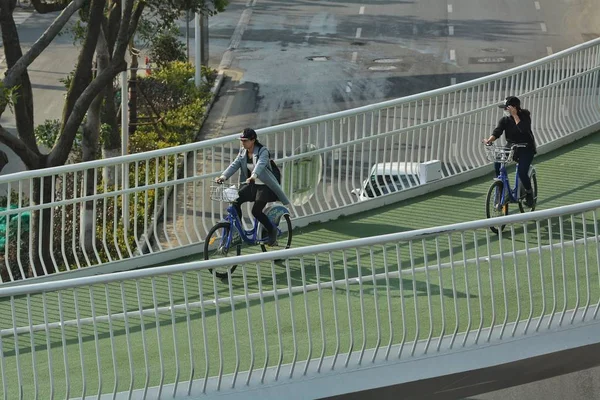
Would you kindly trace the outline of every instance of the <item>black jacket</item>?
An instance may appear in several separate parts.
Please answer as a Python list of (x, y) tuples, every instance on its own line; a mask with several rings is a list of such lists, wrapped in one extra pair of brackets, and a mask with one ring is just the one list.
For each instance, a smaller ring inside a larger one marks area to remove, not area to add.
[(531, 117), (529, 112), (525, 110), (520, 110), (518, 114), (520, 120), (519, 124), (516, 124), (512, 116), (506, 116), (500, 119), (492, 134), (497, 140), (504, 132), (507, 142), (510, 144), (521, 144), (525, 143), (529, 145), (528, 148), (531, 148), (536, 153), (536, 146), (534, 136), (531, 127)]

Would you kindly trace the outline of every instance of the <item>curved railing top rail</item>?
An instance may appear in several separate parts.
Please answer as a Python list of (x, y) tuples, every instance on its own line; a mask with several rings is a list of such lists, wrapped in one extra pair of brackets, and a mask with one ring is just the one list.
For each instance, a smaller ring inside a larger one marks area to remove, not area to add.
[[(266, 134), (324, 122), (337, 118), (344, 118), (417, 100), (437, 95), (455, 92), (459, 90), (479, 85), (483, 83), (507, 77), (545, 64), (563, 57), (600, 44), (600, 37), (517, 67), (461, 83), (395, 99), (351, 109), (268, 127), (257, 129), (257, 133)], [(98, 160), (43, 169), (41, 170), (23, 171), (0, 176), (0, 185), (17, 180), (36, 178), (59, 174), (68, 173), (85, 169), (98, 168), (127, 163), (132, 163), (166, 155), (193, 151), (199, 148), (214, 146), (230, 142), (237, 137), (237, 134), (225, 136), (168, 148)]]
[[(588, 212), (600, 208), (600, 199), (587, 202), (528, 213), (511, 215), (491, 219), (485, 219), (435, 227), (336, 242), (264, 253), (260, 253), (236, 257), (240, 264), (257, 263), (284, 258), (288, 259), (301, 257), (319, 253), (327, 253), (404, 241), (425, 238), (442, 233), (462, 232), (468, 230), (486, 229), (493, 225), (515, 224), (573, 214)], [(196, 270), (200, 267), (204, 269), (225, 267), (231, 264), (230, 257), (216, 260), (198, 261), (188, 263), (120, 272), (109, 274), (44, 282), (12, 287), (0, 287), (0, 298), (45, 292), (92, 285), (104, 284), (133, 279), (141, 279)]]

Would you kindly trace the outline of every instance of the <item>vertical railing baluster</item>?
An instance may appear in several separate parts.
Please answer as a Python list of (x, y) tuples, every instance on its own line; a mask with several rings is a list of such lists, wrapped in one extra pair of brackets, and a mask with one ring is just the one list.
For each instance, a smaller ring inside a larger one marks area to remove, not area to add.
[[(24, 399), (24, 393), (25, 385), (23, 381), (23, 374), (21, 362), (20, 347), (18, 334), (16, 330), (13, 331), (14, 349), (14, 353), (15, 363), (17, 375), (17, 382), (19, 397), (19, 399)], [(16, 315), (17, 313), (15, 305), (15, 300), (14, 296), (10, 296), (10, 305), (12, 321), (13, 327), (17, 327)], [(68, 398), (69, 388), (68, 372), (65, 371), (67, 393), (66, 398)], [(65, 357), (65, 369), (68, 368), (67, 363)], [(61, 318), (62, 323), (62, 308), (60, 308)], [(64, 334), (62, 335), (63, 341), (63, 348), (64, 346)]]
[[(328, 257), (332, 287), (331, 286), (332, 294), (332, 299), (331, 299), (334, 316), (334, 326), (336, 342), (334, 354), (331, 365), (331, 370), (334, 370), (337, 359), (339, 354), (341, 343), (340, 344), (341, 338), (340, 340), (341, 333), (339, 329), (339, 325), (337, 305), (336, 292), (336, 283), (333, 256), (331, 252), (328, 252)], [(295, 345), (295, 331), (293, 325), (293, 318), (292, 320), (292, 330), (294, 338), (294, 347)], [(290, 303), (292, 298), (291, 289), (290, 287)], [(288, 261), (286, 260), (286, 266)], [(293, 311), (292, 313), (292, 319), (293, 317)], [(288, 285), (291, 283), (290, 281)]]
[(432, 338), (434, 329), (434, 325), (432, 301), (431, 284), (429, 274), (428, 249), (427, 251), (426, 239), (422, 239), (423, 259), (424, 265), (425, 281), (427, 293), (427, 300), (429, 323), (429, 331), (427, 335), (427, 339), (423, 353), (427, 354)]
[[(348, 272), (349, 268), (344, 267), (344, 278), (346, 297), (346, 304), (348, 312), (348, 321), (349, 343), (346, 360), (343, 367), (347, 368), (354, 348), (354, 333), (352, 313), (352, 308), (350, 294), (350, 284)], [(344, 266), (348, 265), (347, 260), (348, 262), (346, 250), (342, 250), (342, 261)], [(304, 277), (303, 282), (304, 284)]]
[[(536, 225), (537, 245), (537, 249), (539, 265), (540, 275), (540, 285), (542, 297), (541, 304), (541, 309), (537, 324), (536, 323), (535, 332), (538, 332), (542, 322), (544, 320), (546, 313), (546, 290), (545, 286), (546, 284), (544, 276), (545, 265), (543, 261), (543, 256), (544, 256), (542, 243), (541, 236), (541, 224), (539, 220), (534, 221)], [(552, 252), (552, 248), (550, 248), (550, 252)]]

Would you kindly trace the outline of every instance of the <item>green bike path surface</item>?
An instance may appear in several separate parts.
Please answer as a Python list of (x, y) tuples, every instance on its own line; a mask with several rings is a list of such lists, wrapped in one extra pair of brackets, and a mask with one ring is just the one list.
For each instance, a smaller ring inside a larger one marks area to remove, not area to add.
[[(182, 380), (212, 376), (222, 369), (225, 374), (249, 369), (252, 353), (255, 376), (260, 376), (263, 367), (312, 356), (331, 355), (338, 349), (343, 353), (351, 349), (372, 348), (379, 343), (398, 342), (403, 335), (407, 341), (440, 335), (439, 320), (447, 324), (446, 333), (466, 331), (473, 324), (493, 325), (490, 315), (492, 309), (498, 323), (542, 314), (552, 308), (551, 295), (541, 301), (542, 291), (554, 293), (559, 309), (573, 307), (579, 300), (596, 302), (599, 297), (598, 271), (591, 270), (591, 281), (586, 281), (583, 269), (573, 269), (574, 256), (582, 264), (581, 255), (567, 249), (564, 275), (557, 274), (556, 285), (542, 278), (541, 269), (515, 268), (526, 264), (525, 256), (519, 256), (503, 269), (499, 261), (456, 273), (446, 270), (404, 276), (337, 289), (335, 298), (329, 289), (238, 303), (191, 308), (189, 317), (182, 309), (173, 313), (166, 309), (159, 315), (131, 316), (126, 320), (100, 321), (95, 324), (63, 326), (51, 329), (49, 336), (42, 332), (3, 336), (0, 340), (0, 350), (4, 356), (1, 398), (19, 398), (17, 365), (24, 371), (21, 377), (24, 398), (32, 398), (37, 384), (39, 398), (48, 398), (52, 390), (57, 398), (65, 397), (65, 363), (69, 366), (69, 391), (71, 396), (82, 396), (84, 376), (86, 395), (101, 392), (121, 391), (143, 387), (147, 377), (150, 386)], [(321, 270), (310, 260), (291, 260), (288, 269), (280, 264), (273, 273), (269, 264), (249, 269), (246, 283), (239, 268), (231, 285), (214, 281), (207, 271), (176, 276), (105, 285), (12, 299), (16, 313), (11, 312), (11, 299), (0, 300), (0, 329), (58, 321), (92, 317), (92, 302), (97, 316), (180, 304), (243, 294), (245, 284), (251, 292), (286, 288), (289, 280), (295, 287), (334, 279), (344, 279), (343, 255), (336, 253), (331, 255), (333, 270), (329, 269), (327, 257), (320, 258)], [(475, 220), (485, 217), (485, 197), (492, 177), (483, 177), (463, 184), (360, 214), (295, 230), (293, 245), (298, 247)], [(535, 160), (539, 185), (538, 209), (546, 209), (600, 198), (600, 133), (596, 133)], [(383, 272), (383, 255), (394, 261), (394, 249), (386, 249), (369, 256), (368, 251), (359, 255), (362, 273), (356, 259), (349, 256), (346, 268), (351, 277)], [(454, 244), (440, 243), (440, 259), (435, 261), (433, 242), (424, 243), (430, 263), (449, 261), (449, 246), (460, 249), (460, 237)], [(482, 277), (494, 275), (495, 288), (475, 291), (480, 272)], [(471, 258), (486, 245), (482, 243), (467, 243), (465, 258)], [(548, 265), (548, 255), (529, 255), (532, 266)], [(423, 249), (414, 248), (415, 267), (424, 266)], [(501, 287), (500, 271), (506, 274), (507, 290)], [(497, 253), (499, 242), (493, 235), (492, 252)], [(526, 272), (537, 284), (528, 288)], [(540, 244), (547, 244), (552, 235), (540, 239)], [(593, 267), (597, 262), (593, 253), (589, 261)], [(37, 375), (31, 374), (33, 362), (37, 367)], [(578, 276), (576, 300), (573, 284)], [(193, 353), (188, 352), (187, 343), (193, 343)], [(435, 324), (429, 324), (429, 308)], [(571, 236), (566, 226), (565, 241)], [(50, 373), (56, 386), (49, 385)], [(516, 205), (511, 205), (511, 212), (518, 212)], [(563, 283), (570, 290), (562, 294)], [(116, 371), (120, 378), (116, 383), (113, 377)], [(337, 332), (330, 329), (334, 319)], [(524, 304), (517, 307), (519, 295)], [(381, 333), (375, 326), (387, 327)], [(226, 340), (219, 341), (217, 332)], [(516, 244), (523, 248), (523, 239)], [(404, 243), (401, 250), (407, 255)]]

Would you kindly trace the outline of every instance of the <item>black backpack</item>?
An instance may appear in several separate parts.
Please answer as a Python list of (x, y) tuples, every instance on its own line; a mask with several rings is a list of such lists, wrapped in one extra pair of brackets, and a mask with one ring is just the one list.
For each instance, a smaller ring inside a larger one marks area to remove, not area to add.
[(279, 168), (275, 162), (271, 159), (270, 158), (270, 163), (271, 169), (278, 183), (281, 184), (281, 172)]
[[(274, 175), (278, 183), (281, 184), (281, 172), (279, 168), (275, 162), (271, 158), (270, 153), (267, 149), (269, 156), (269, 163), (271, 171)], [(263, 148), (262, 146), (261, 149)]]

